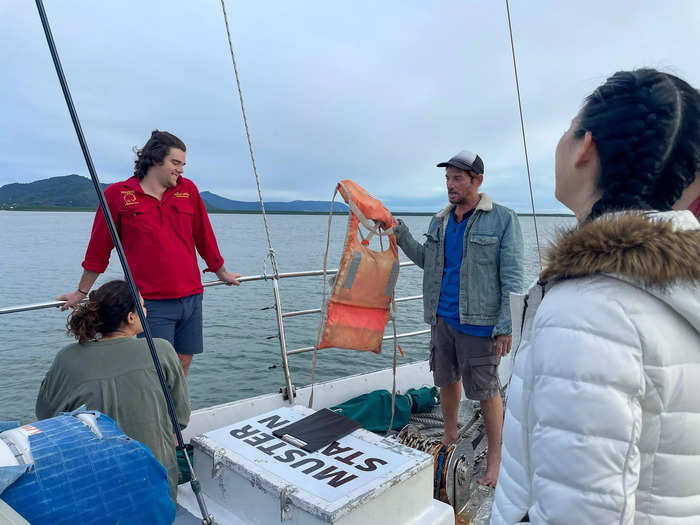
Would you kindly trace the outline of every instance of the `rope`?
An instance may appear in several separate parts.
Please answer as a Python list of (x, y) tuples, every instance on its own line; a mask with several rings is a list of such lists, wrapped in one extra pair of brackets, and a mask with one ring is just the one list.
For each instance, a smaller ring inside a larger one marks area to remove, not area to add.
[[(390, 423), (387, 432), (391, 432), (393, 428), (393, 423), (395, 415), (396, 382), (397, 354), (398, 344), (396, 326), (395, 322), (396, 314), (395, 289), (393, 292), (392, 290), (390, 317), (392, 322), (393, 336), (393, 352), (392, 375), (392, 386), (391, 409), (391, 414)], [(384, 250), (383, 245), (382, 236), (381, 233), (379, 237), (380, 249), (383, 253)]]
[(327, 237), (323, 263), (322, 305), (317, 334), (316, 343), (314, 347), (313, 353), (311, 373), (311, 391), (308, 404), (309, 409), (313, 407), (314, 388), (318, 346), (320, 343), (325, 318), (324, 313), (326, 309), (326, 297), (327, 275), (327, 261), (330, 243), (331, 225), (333, 213), (334, 203), (338, 191), (337, 186), (331, 200), (327, 230)]
[(532, 185), (525, 131), (519, 84), (517, 69), (516, 57), (514, 49), (514, 45), (509, 6), (509, 0), (505, 0), (506, 5), (508, 25), (512, 55), (516, 88), (518, 103), (524, 151), (527, 171), (531, 204), (532, 213), (535, 231), (540, 271), (542, 270), (542, 259), (537, 224), (534, 199)]
[[(391, 418), (387, 433), (392, 431), (395, 414), (396, 383), (397, 355), (397, 350), (398, 346), (397, 341), (397, 337), (395, 321), (393, 313), (392, 314), (393, 339), (394, 347), (393, 354), (392, 377)], [(392, 297), (392, 304), (393, 302), (393, 295)]]
[(263, 218), (268, 247), (268, 253), (272, 266), (274, 277), (278, 278), (279, 274), (274, 249), (273, 251), (270, 235), (270, 231), (267, 220), (258, 173), (255, 160), (251, 137), (244, 102), (237, 64), (233, 47), (228, 18), (224, 0), (221, 0), (221, 4), (225, 23), (230, 53), (233, 65), (238, 95), (239, 95), (240, 104), (245, 131), (248, 144), (251, 162), (255, 177), (259, 201)]

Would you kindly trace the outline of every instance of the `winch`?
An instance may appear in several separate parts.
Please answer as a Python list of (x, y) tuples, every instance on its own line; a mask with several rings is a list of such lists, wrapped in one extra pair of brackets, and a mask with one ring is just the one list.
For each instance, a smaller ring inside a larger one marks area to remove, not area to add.
[(490, 504), (493, 494), (493, 489), (478, 484), (477, 480), (484, 474), (486, 467), (487, 442), (482, 414), (478, 402), (463, 400), (460, 404), (458, 415), (458, 441), (446, 447), (441, 441), (444, 422), (438, 406), (432, 412), (412, 415), (408, 424), (398, 433), (397, 440), (402, 444), (433, 456), (433, 497), (453, 506), (457, 524), (462, 519), (471, 524), (488, 523)]
[(426, 436), (422, 435), (419, 428), (409, 424), (400, 432), (398, 439), (402, 444), (427, 453), (433, 457), (434, 463), (434, 488), (433, 497), (449, 504), (454, 508), (456, 514), (460, 514), (465, 508), (469, 500), (471, 480), (475, 461), (474, 449), (471, 440), (463, 439), (448, 446), (443, 445), (439, 437)]

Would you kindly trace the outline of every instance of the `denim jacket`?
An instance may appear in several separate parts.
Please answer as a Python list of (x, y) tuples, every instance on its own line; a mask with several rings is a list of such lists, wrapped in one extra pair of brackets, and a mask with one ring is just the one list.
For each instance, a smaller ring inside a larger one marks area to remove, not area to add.
[[(487, 194), (480, 194), (480, 200), (466, 227), (460, 273), (459, 308), (460, 322), (483, 326), (494, 325), (493, 336), (511, 333), (511, 320), (509, 302), (510, 293), (522, 292), (523, 270), (523, 245), (521, 228), (515, 212), (494, 202)], [(434, 325), (437, 321), (437, 310), (444, 268), (444, 232), (454, 205), (449, 205), (433, 217), (425, 234), (426, 240), (422, 245), (414, 239), (405, 223), (401, 222), (394, 228), (399, 246), (411, 260), (424, 270), (423, 281), (424, 322)]]

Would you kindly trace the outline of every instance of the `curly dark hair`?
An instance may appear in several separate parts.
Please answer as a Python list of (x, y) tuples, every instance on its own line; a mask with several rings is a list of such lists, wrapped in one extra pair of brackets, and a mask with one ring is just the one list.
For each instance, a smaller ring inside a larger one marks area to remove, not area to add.
[(162, 163), (169, 152), (170, 148), (175, 148), (186, 152), (186, 146), (177, 136), (165, 131), (160, 131), (156, 129), (152, 132), (151, 136), (143, 147), (139, 149), (135, 149), (136, 155), (136, 159), (134, 165), (134, 174), (140, 181), (146, 176), (148, 169), (154, 165)]
[(589, 220), (610, 211), (633, 210), (669, 210), (687, 186), (693, 182), (700, 162), (700, 93), (678, 77), (652, 69), (617, 72), (587, 98), (579, 115), (576, 136), (581, 137), (590, 131), (596, 146), (601, 166), (597, 184), (602, 196), (593, 206)]
[(113, 280), (103, 285), (98, 289), (91, 292), (87, 302), (78, 305), (72, 312), (67, 321), (67, 330), (81, 343), (96, 339), (98, 334), (104, 336), (116, 331), (127, 318), (129, 312), (136, 312), (136, 305), (127, 283), (122, 280)]

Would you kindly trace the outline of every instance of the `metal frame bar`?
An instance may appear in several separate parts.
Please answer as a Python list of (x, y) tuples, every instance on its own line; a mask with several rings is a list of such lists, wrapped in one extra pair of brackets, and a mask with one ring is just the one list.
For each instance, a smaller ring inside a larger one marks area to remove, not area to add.
[[(6, 307), (0, 309), (0, 315), (35, 310), (59, 307), (66, 303), (63, 301), (52, 301), (50, 302), (29, 304)], [(323, 270), (311, 270), (313, 271), (292, 272), (279, 274), (278, 279), (297, 277), (314, 276), (323, 275)], [(248, 282), (264, 280), (275, 280), (276, 278), (271, 275), (261, 274), (241, 277), (239, 277), (238, 282)], [(202, 284), (204, 288), (228, 284), (223, 281), (217, 280), (215, 281), (207, 281)], [(400, 267), (413, 266), (413, 262), (407, 261), (400, 263)], [(332, 275), (337, 273), (338, 269), (329, 269), (325, 274)], [(402, 299), (397, 299), (397, 302), (401, 300), (409, 300), (404, 298)], [(423, 296), (412, 296), (416, 298)]]
[[(320, 308), (287, 312), (283, 312), (281, 302), (279, 288), (279, 279), (314, 276), (319, 276), (325, 273), (321, 270), (281, 273), (276, 276), (263, 274), (239, 277), (239, 282), (249, 282), (267, 280), (271, 280), (273, 285), (274, 305), (278, 330), (278, 336), (285, 379), (286, 391), (290, 404), (294, 404), (294, 390), (289, 365), (288, 356), (313, 351), (315, 347), (311, 346), (288, 350), (286, 340), (284, 325), (284, 318), (321, 313), (322, 309)], [(60, 307), (65, 301), (53, 301), (44, 303), (39, 303), (0, 308), (0, 315), (42, 309)], [(429, 329), (398, 334), (396, 339), (416, 336), (429, 333)], [(403, 302), (422, 299), (423, 295), (416, 295), (397, 298), (394, 302)], [(220, 280), (203, 282), (204, 288), (228, 284)], [(401, 267), (414, 266), (414, 262), (407, 261), (399, 263)], [(326, 270), (326, 275), (333, 275), (337, 273), (337, 269)], [(384, 336), (383, 340), (393, 339), (393, 335)]]
[[(281, 317), (291, 317), (316, 313), (320, 313), (322, 309), (318, 308), (316, 309), (304, 310), (288, 312), (283, 313)], [(413, 300), (422, 299), (423, 295), (419, 295), (415, 296), (409, 296), (395, 299), (395, 302), (404, 302)]]
[[(398, 334), (395, 338), (403, 338), (415, 336), (430, 333), (430, 329), (425, 329), (417, 331)], [(304, 347), (287, 351), (287, 355), (293, 355), (307, 352), (315, 350), (315, 346), (311, 346), (309, 347)], [(382, 338), (384, 340), (389, 340), (394, 338), (394, 335), (389, 335)], [(318, 350), (324, 350), (323, 348)]]
[(287, 396), (290, 405), (294, 405), (294, 389), (292, 383), (288, 360), (288, 354), (286, 346), (286, 341), (279, 290), (278, 279), (273, 279), (273, 291), (275, 299), (275, 304), (276, 316), (279, 333), (279, 341), (283, 368), (285, 377)]

